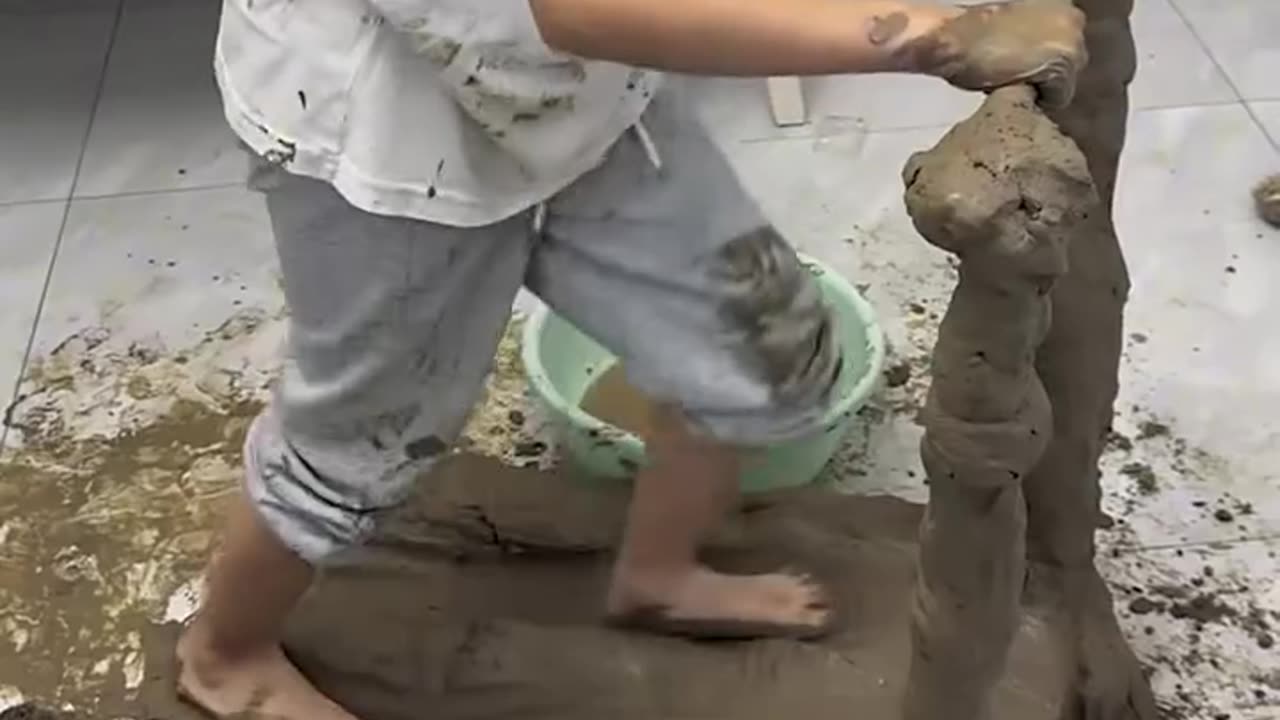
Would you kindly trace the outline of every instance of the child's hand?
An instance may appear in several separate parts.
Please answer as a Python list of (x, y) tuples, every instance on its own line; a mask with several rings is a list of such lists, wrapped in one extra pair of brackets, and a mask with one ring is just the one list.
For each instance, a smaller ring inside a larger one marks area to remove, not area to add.
[(1041, 104), (1051, 108), (1059, 108), (1069, 104), (1074, 94), (1077, 76), (1087, 62), (1083, 33), (1085, 16), (1067, 0), (1015, 0), (968, 7), (930, 33), (918, 38), (901, 49), (911, 55), (912, 64), (921, 72), (938, 76), (963, 89), (985, 91), (1012, 84), (1027, 83), (1038, 88)]

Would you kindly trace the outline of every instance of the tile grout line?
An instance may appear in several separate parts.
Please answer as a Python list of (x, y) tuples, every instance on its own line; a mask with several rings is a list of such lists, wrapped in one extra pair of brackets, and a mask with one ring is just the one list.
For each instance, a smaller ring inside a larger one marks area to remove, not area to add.
[(126, 191), (114, 193), (75, 195), (71, 197), (71, 201), (91, 201), (134, 198), (172, 195), (213, 190), (219, 190), (245, 187), (245, 182), (241, 180), (185, 187)]
[(1280, 154), (1280, 136), (1273, 136), (1271, 132), (1259, 116), (1250, 101), (1245, 101), (1244, 104), (1245, 109), (1256, 125), (1262, 129), (1264, 135), (1276, 151)]
[(243, 180), (219, 182), (182, 187), (136, 190), (109, 193), (74, 195), (68, 198), (46, 198), (0, 202), (0, 209), (40, 205), (49, 205), (71, 201), (90, 201), (160, 196), (215, 190), (222, 190), (236, 188), (242, 188), (246, 185)]
[(42, 205), (50, 205), (67, 202), (68, 198), (37, 198), (39, 199), (17, 200), (0, 202), (0, 209), (23, 207)]
[(1170, 7), (1188, 29), (1196, 41), (1222, 76), (1256, 127), (1261, 130), (1265, 139), (1276, 152), (1280, 153), (1280, 138), (1273, 137), (1252, 106), (1251, 101), (1245, 98), (1236, 83), (1227, 72), (1212, 50), (1176, 0), (1168, 0)]
[(1233, 99), (1213, 101), (1167, 104), (1160, 104), (1137, 106), (1130, 109), (1132, 113), (1159, 111), (1193, 109), (1231, 107), (1229, 106), (1241, 104), (1241, 99)]
[(81, 147), (74, 169), (72, 183), (65, 200), (57, 233), (35, 311), (35, 315), (19, 367), (19, 372), (6, 403), (3, 415), (0, 419), (0, 448), (7, 447), (8, 435), (11, 419), (10, 415), (15, 410), (20, 397), (20, 390), (34, 347), (40, 322), (68, 221), (76, 187), (86, 154), (88, 144), (105, 88), (106, 78), (111, 56), (123, 16), (125, 0), (117, 0), (101, 68), (98, 75), (98, 80), (91, 103), (90, 112), (82, 137)]
[(1280, 533), (1267, 533), (1259, 535), (1251, 535), (1215, 540), (1194, 540), (1135, 546), (1113, 546), (1108, 549), (1116, 554), (1112, 557), (1119, 557), (1143, 554), (1149, 552), (1158, 552), (1184, 550), (1198, 550), (1219, 545), (1228, 545), (1235, 546), (1259, 543), (1264, 544), (1280, 541)]

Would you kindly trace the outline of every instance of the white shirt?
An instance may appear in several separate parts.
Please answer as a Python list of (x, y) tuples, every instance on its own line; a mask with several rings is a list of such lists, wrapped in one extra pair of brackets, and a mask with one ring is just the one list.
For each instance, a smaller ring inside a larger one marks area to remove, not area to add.
[(250, 148), (293, 172), (329, 181), (351, 204), (373, 213), (411, 217), (454, 226), (478, 226), (497, 222), (545, 200), (597, 165), (619, 136), (637, 122), (661, 79), (659, 74), (610, 63), (587, 61), (557, 53), (543, 43), (526, 0), (225, 0), (214, 65), (228, 122)]

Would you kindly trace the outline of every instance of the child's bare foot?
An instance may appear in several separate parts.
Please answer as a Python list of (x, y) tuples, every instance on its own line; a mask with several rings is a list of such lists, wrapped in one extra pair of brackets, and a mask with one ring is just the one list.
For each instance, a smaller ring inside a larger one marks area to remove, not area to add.
[(181, 697), (218, 720), (233, 718), (245, 720), (358, 720), (320, 692), (292, 665), (278, 645), (273, 645), (260, 651), (233, 658), (222, 656), (202, 638), (203, 634), (197, 626), (186, 632), (178, 642), (177, 653), (179, 667), (178, 692)]
[(784, 573), (744, 576), (725, 575), (702, 567), (679, 573), (659, 573), (618, 570), (608, 601), (608, 615), (615, 623), (655, 632), (705, 638), (740, 639), (771, 637), (817, 638), (830, 631), (834, 615), (826, 590), (810, 578)]

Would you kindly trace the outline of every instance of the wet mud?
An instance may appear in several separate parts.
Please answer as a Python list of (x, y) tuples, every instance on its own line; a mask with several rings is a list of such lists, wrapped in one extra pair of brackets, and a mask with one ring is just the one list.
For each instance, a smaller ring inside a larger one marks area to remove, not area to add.
[[(791, 562), (812, 570), (831, 585), (844, 612), (838, 633), (824, 642), (699, 643), (612, 630), (601, 624), (603, 591), (625, 511), (626, 493), (591, 489), (562, 473), (514, 468), (466, 454), (453, 456), (420, 484), (412, 501), (390, 521), (368, 547), (350, 553), (328, 569), (292, 619), (287, 647), (294, 660), (327, 692), (367, 720), (447, 718), (546, 720), (617, 718), (847, 718), (851, 710), (872, 720), (897, 718), (908, 655), (908, 617), (920, 507), (893, 498), (840, 496), (822, 489), (798, 491), (754, 504), (719, 535), (707, 552), (709, 563), (734, 571), (766, 570)], [(1028, 608), (1012, 649), (1017, 661), (998, 687), (997, 720), (1057, 719), (1060, 668), (1045, 667), (1046, 642), (1055, 635), (1052, 608)], [(161, 656), (155, 678), (145, 682), (135, 711), (146, 717), (178, 717)], [(159, 627), (148, 644), (163, 654), (177, 628)]]
[[(1038, 107), (1031, 87), (996, 90), (973, 116), (956, 126), (934, 148), (911, 157), (904, 171), (907, 210), (925, 240), (959, 257), (959, 281), (941, 324), (933, 356), (932, 385), (921, 417), (925, 430), (921, 456), (930, 481), (930, 498), (921, 536), (920, 564), (914, 602), (912, 664), (904, 715), (910, 720), (976, 719), (989, 716), (988, 690), (1004, 672), (1006, 650), (1019, 621), (1021, 597), (1026, 580), (1026, 505), (1021, 482), (1041, 458), (1053, 434), (1052, 408), (1034, 365), (1035, 353), (1048, 331), (1051, 315), (1049, 292), (1066, 270), (1067, 246), (1087, 229), (1086, 217), (1101, 210), (1083, 155)], [(1094, 526), (1092, 516), (1076, 520)]]
[(1260, 217), (1269, 224), (1275, 227), (1280, 227), (1280, 174), (1268, 178), (1259, 184), (1254, 190), (1253, 194), (1257, 211)]
[(142, 638), (155, 619), (164, 616), (172, 593), (197, 574), (214, 548), (223, 505), (238, 481), (244, 431), (261, 406), (261, 389), (252, 374), (227, 368), (221, 352), (253, 342), (270, 324), (265, 316), (243, 312), (208, 334), (197, 346), (172, 355), (139, 343), (119, 348), (105, 332), (90, 329), (70, 337), (28, 369), (19, 399), (9, 410), (10, 439), (21, 444), (21, 451), (5, 451), (0, 467), (0, 684), (19, 689), (27, 698), (73, 704), (89, 717), (119, 715), (147, 672)]
[[(216, 545), (224, 506), (240, 482), (244, 432), (268, 398), (283, 330), (283, 315), (248, 309), (235, 315), (190, 347), (167, 348), (158, 342), (123, 342), (105, 328), (89, 328), (68, 336), (27, 368), (18, 398), (5, 412), (11, 446), (0, 455), (0, 707), (11, 703), (15, 694), (40, 706), (74, 706), (79, 717), (139, 717), (135, 698), (149, 676), (167, 660), (146, 644), (156, 621), (184, 617), (199, 597), (199, 576)], [(535, 439), (541, 425), (527, 406), (518, 350), (519, 322), (513, 322), (502, 342), (482, 402), (465, 430), (463, 443), (478, 453), (512, 460), (524, 446), (538, 445), (538, 452), (520, 460), (535, 465), (552, 461), (548, 445)], [(1, 716), (8, 720), (28, 711), (17, 705)]]

